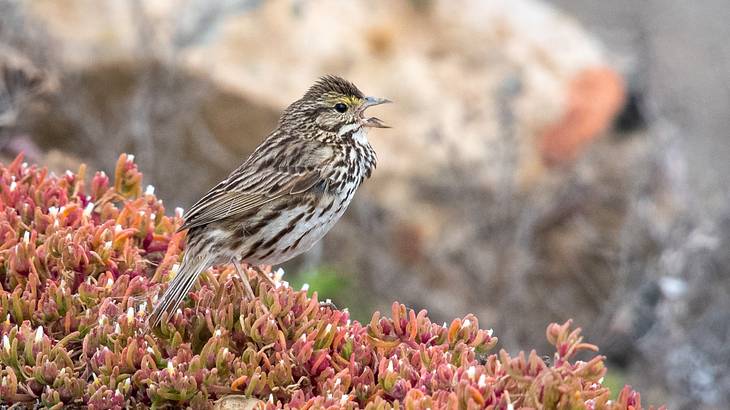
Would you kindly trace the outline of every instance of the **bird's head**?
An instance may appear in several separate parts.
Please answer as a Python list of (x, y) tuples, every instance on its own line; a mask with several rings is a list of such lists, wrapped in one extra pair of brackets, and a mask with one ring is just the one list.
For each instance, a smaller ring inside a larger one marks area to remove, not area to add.
[(375, 117), (366, 117), (365, 110), (370, 107), (389, 102), (386, 98), (367, 97), (352, 83), (339, 77), (330, 75), (320, 78), (306, 93), (302, 98), (288, 107), (281, 119), (280, 126), (292, 125), (301, 130), (314, 128), (318, 130), (341, 135), (347, 132), (354, 131), (362, 127), (371, 128), (389, 128), (381, 120)]

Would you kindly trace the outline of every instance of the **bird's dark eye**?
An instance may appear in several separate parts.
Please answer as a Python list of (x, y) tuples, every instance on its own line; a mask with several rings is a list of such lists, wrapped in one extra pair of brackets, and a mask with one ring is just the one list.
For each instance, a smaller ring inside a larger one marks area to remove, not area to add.
[(344, 113), (348, 110), (348, 106), (346, 104), (342, 103), (337, 103), (334, 107), (336, 111), (340, 113)]

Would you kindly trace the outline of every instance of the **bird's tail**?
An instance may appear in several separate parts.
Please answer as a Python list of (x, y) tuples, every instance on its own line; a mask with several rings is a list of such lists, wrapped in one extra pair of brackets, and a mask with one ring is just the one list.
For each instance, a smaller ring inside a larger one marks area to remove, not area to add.
[(147, 328), (152, 329), (160, 323), (164, 312), (168, 312), (171, 314), (177, 309), (195, 283), (202, 272), (211, 265), (212, 261), (210, 252), (193, 252), (189, 249), (178, 272), (173, 278), (171, 282), (161, 298), (155, 306), (153, 311), (149, 317), (147, 323)]

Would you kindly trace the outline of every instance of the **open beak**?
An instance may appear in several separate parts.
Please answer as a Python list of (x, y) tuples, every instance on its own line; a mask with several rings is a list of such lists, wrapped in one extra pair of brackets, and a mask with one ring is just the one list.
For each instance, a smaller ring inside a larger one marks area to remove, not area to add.
[[(366, 97), (363, 104), (360, 107), (360, 115), (363, 116), (366, 109), (370, 107), (391, 102), (390, 100), (384, 98), (370, 97)], [(378, 128), (391, 128), (385, 124), (379, 119), (375, 117), (370, 117), (363, 120), (363, 125), (367, 127)]]

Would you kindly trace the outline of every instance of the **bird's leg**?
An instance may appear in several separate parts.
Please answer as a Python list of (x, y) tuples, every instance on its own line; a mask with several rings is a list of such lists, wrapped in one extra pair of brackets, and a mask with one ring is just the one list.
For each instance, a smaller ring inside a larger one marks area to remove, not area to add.
[(254, 300), (255, 296), (253, 292), (248, 279), (247, 274), (242, 271), (240, 265), (236, 259), (231, 259), (231, 260), (240, 278), (243, 283), (245, 296), (250, 301)]
[(276, 288), (277, 286), (273, 279), (266, 273), (257, 266), (251, 265), (249, 266), (256, 272), (259, 277), (263, 279), (273, 287), (271, 288)]

